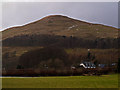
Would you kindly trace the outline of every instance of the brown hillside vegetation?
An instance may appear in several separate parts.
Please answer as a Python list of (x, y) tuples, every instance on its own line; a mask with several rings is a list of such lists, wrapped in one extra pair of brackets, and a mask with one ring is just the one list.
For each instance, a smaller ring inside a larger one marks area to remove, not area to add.
[(47, 17), (46, 17), (38, 21), (22, 26), (10, 28), (7, 29), (2, 32), (3, 38), (3, 40), (7, 38), (13, 37), (16, 36), (27, 35), (46, 34), (53, 35), (70, 36), (75, 36), (77, 37), (90, 39), (97, 38), (117, 38), (118, 36), (118, 29), (111, 27), (98, 24), (94, 24), (85, 22), (78, 20), (73, 19), (66, 16), (56, 15), (52, 15)]
[(91, 49), (91, 53), (92, 57), (91, 56), (91, 61), (97, 65), (101, 63), (102, 64), (106, 64), (107, 68), (108, 66), (109, 68), (112, 63), (117, 63), (119, 57), (118, 56), (118, 47), (120, 44), (118, 46), (118, 43), (120, 39), (118, 36), (118, 29), (116, 28), (98, 24), (94, 24), (70, 18), (70, 17), (58, 15), (51, 15), (53, 16), (48, 16), (43, 18), (38, 21), (22, 26), (17, 27), (13, 27), (2, 31), (2, 41), (3, 45), (2, 50), (2, 67), (6, 70), (13, 70), (22, 68), (29, 69), (44, 69), (48, 66), (51, 71), (51, 69), (70, 70), (72, 65), (77, 67), (81, 62), (85, 61), (88, 53), (87, 49)]

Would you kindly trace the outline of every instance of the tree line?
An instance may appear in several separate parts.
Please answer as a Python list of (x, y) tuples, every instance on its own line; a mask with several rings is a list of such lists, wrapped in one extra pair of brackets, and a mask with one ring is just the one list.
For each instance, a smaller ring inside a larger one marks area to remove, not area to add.
[(91, 39), (85, 39), (71, 36), (67, 37), (68, 36), (64, 36), (48, 35), (20, 35), (22, 36), (17, 36), (10, 38), (8, 38), (2, 41), (3, 46), (44, 46), (42, 47), (54, 46), (52, 47), (57, 46), (67, 48), (96, 48), (105, 49), (114, 48), (118, 48), (119, 45), (120, 47), (120, 42), (119, 44), (120, 38), (98, 38), (90, 40)]

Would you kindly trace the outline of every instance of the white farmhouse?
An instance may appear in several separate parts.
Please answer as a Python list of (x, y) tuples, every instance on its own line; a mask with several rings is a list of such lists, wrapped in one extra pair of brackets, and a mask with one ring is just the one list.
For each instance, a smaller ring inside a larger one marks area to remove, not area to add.
[(95, 64), (91, 62), (84, 62), (80, 64), (80, 67), (87, 68), (96, 68)]

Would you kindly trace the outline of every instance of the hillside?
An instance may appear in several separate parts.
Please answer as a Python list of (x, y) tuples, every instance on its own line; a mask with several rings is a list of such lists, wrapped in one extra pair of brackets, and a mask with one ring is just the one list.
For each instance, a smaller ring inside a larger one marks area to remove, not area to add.
[(52, 16), (48, 16), (41, 19), (39, 21), (33, 22), (29, 24), (22, 26), (10, 28), (7, 29), (2, 32), (3, 40), (7, 38), (14, 37), (14, 36), (29, 35), (34, 35), (38, 34), (36, 35), (44, 34), (64, 36), (71, 36), (87, 39), (104, 38), (117, 38), (118, 36), (118, 29), (111, 27), (98, 24), (94, 24), (73, 19), (66, 16), (56, 15), (50, 15)]
[[(71, 65), (76, 65), (78, 64), (86, 58), (87, 54), (87, 49), (89, 48), (94, 51), (92, 53), (96, 58), (92, 61), (96, 62), (96, 61), (100, 63), (110, 63), (117, 62), (118, 58), (118, 39), (119, 41), (118, 34), (118, 29), (111, 27), (98, 24), (94, 24), (73, 19), (65, 16), (57, 15), (51, 15), (53, 16), (48, 16), (38, 21), (22, 26), (10, 28), (3, 31), (2, 32), (2, 64), (3, 62), (2, 67), (6, 69), (14, 69), (21, 64), (21, 65), (28, 64), (24, 66), (24, 67), (28, 65), (34, 64), (36, 64), (32, 67), (27, 66), (30, 68), (43, 68), (43, 64), (48, 64), (52, 68), (59, 68), (63, 67), (70, 68)], [(60, 67), (56, 67), (56, 65), (59, 66), (60, 63)], [(62, 55), (65, 58), (61, 58)]]

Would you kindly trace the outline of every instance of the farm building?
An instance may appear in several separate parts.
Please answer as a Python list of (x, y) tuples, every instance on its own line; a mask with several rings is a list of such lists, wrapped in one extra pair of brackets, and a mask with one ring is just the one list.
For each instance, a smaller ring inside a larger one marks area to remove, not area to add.
[(84, 62), (80, 64), (80, 67), (87, 68), (96, 68), (95, 64), (91, 62)]

